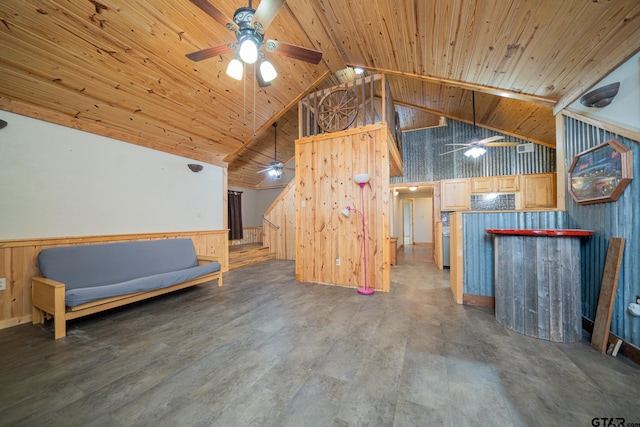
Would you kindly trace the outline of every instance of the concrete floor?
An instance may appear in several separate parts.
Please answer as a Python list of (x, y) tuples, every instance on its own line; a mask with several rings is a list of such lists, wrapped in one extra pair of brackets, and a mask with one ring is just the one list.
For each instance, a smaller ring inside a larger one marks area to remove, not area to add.
[(68, 337), (54, 342), (51, 325), (25, 325), (0, 331), (0, 425), (121, 426), (147, 425), (176, 426), (475, 426), (591, 426), (593, 418), (624, 418), (627, 423), (640, 423), (640, 368), (619, 355), (616, 359), (593, 351), (586, 340), (573, 344), (556, 344), (529, 338), (506, 330), (495, 321), (492, 310), (454, 305), (448, 285), (449, 275), (427, 262), (429, 247), (408, 247), (400, 251), (398, 265), (393, 267), (391, 293), (360, 296), (352, 289), (294, 282), (294, 261), (271, 261), (225, 273), (225, 287), (202, 286), (68, 323)]

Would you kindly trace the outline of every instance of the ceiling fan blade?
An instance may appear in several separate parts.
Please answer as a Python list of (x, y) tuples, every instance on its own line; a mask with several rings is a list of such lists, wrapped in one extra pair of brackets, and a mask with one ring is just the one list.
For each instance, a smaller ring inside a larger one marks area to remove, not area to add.
[(287, 43), (274, 40), (268, 40), (266, 43), (266, 50), (291, 58), (303, 61), (310, 63), (317, 64), (322, 60), (322, 52)]
[(269, 167), (264, 169), (263, 169), (256, 172), (257, 173), (261, 173), (269, 171), (273, 168)]
[(493, 147), (501, 147), (516, 146), (521, 144), (514, 142), (513, 142), (490, 142), (482, 145)]
[(480, 145), (485, 145), (490, 142), (496, 141), (502, 139), (504, 139), (504, 136), (493, 136), (491, 137), (485, 138), (480, 140), (475, 144)]
[(444, 144), (447, 146), (465, 146), (469, 147), (473, 145), (474, 144), (464, 143), (452, 143), (448, 144)]
[(184, 55), (191, 60), (196, 62), (220, 55), (228, 53), (235, 51), (235, 44), (226, 44), (208, 48), (198, 51)]
[(284, 4), (286, 0), (262, 0), (255, 12), (251, 24), (259, 33), (264, 33)]
[(218, 22), (229, 29), (235, 32), (237, 30), (237, 26), (222, 12), (216, 7), (206, 0), (189, 0), (194, 4), (211, 17)]
[(440, 156), (441, 156), (455, 152), (461, 150), (463, 150), (469, 147), (460, 147), (462, 148), (458, 148), (444, 153), (441, 153)]

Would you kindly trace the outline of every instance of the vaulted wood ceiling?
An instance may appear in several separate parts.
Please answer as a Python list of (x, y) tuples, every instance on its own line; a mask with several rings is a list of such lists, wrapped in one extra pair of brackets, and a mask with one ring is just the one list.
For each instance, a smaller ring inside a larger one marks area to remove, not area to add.
[[(229, 183), (256, 187), (265, 177), (255, 172), (273, 160), (273, 121), (278, 121), (278, 160), (286, 162), (293, 157), (297, 126), (297, 101), (306, 93), (354, 78), (349, 66), (362, 66), (370, 73), (387, 73), (404, 130), (434, 125), (440, 116), (471, 122), (471, 90), (476, 91), (476, 114), (479, 125), (544, 145), (555, 146), (555, 114), (640, 49), (640, 3), (636, 0), (291, 0), (282, 8), (267, 31), (266, 37), (322, 51), (324, 60), (314, 65), (266, 52), (280, 75), (268, 88), (254, 88), (252, 77), (241, 83), (224, 74), (232, 54), (192, 63), (184, 54), (235, 40), (234, 34), (187, 0), (4, 0), (0, 6), (0, 108), (214, 164), (229, 164)], [(247, 1), (208, 0), (229, 17)]]

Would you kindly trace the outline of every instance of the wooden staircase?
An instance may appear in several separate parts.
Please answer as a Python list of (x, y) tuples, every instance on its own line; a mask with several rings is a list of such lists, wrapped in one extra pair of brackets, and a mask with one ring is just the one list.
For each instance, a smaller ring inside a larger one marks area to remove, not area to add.
[(247, 244), (242, 244), (229, 246), (229, 270), (251, 265), (273, 259), (276, 259), (276, 253), (269, 253), (269, 247), (263, 246), (262, 243), (251, 243)]

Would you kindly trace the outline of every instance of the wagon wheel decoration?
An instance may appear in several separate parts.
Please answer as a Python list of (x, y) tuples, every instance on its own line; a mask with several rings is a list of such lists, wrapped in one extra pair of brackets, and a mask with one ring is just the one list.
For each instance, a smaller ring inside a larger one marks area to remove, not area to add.
[(321, 98), (319, 103), (316, 121), (319, 126), (327, 132), (334, 132), (346, 129), (354, 122), (358, 112), (358, 103), (357, 96), (354, 91), (343, 88), (336, 88)]

